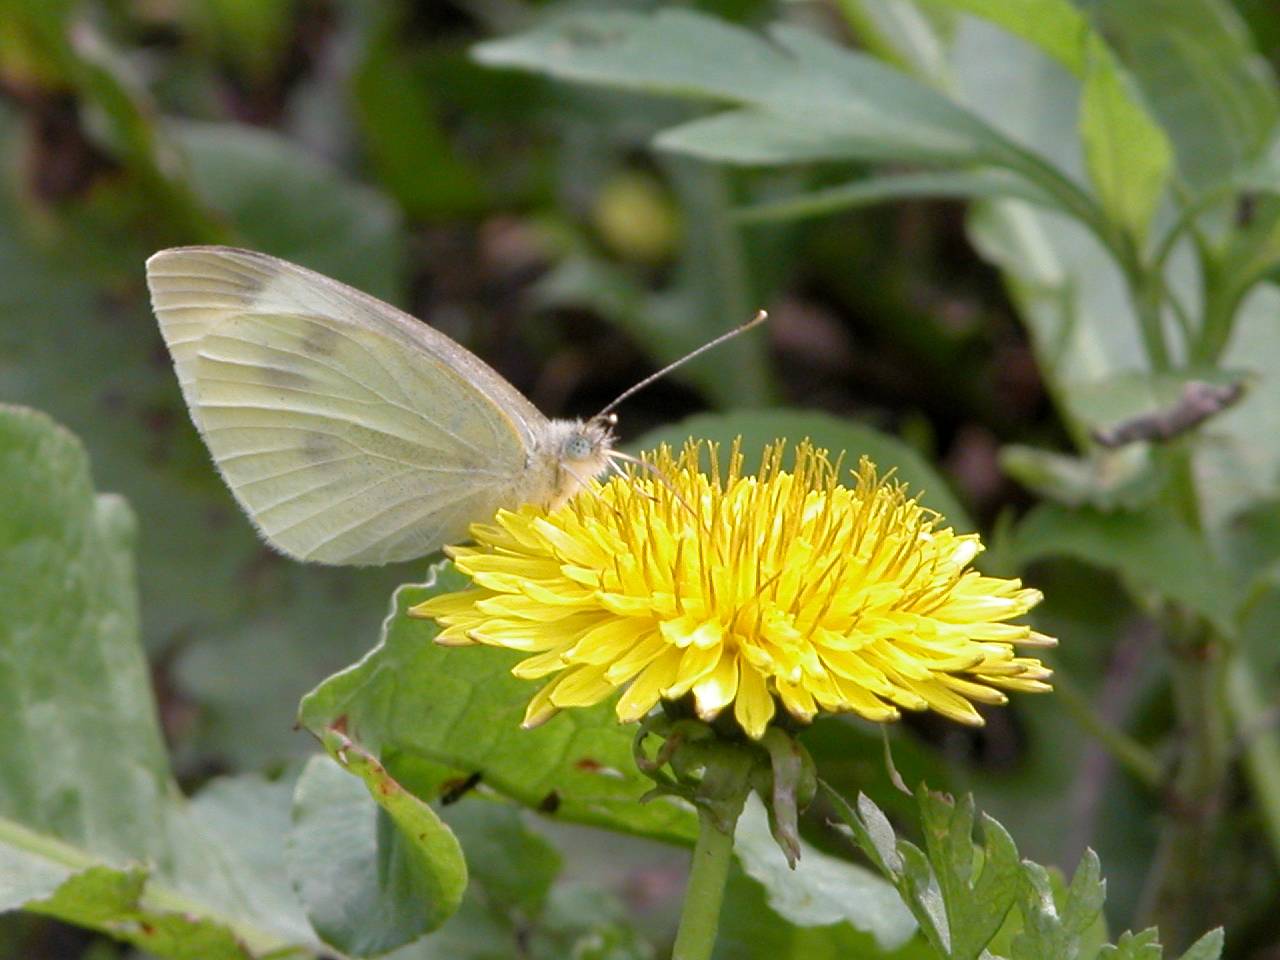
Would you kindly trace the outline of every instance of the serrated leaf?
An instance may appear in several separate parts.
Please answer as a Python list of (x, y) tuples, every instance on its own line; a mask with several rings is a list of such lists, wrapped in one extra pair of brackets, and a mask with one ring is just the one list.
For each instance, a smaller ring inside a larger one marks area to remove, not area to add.
[(975, 868), (973, 830), (974, 806), (971, 794), (957, 801), (920, 787), (917, 791), (926, 846), (946, 910), (950, 956), (956, 960), (975, 960), (995, 935), (1021, 890), (1021, 872), (1016, 846), (1002, 826), (990, 817), (982, 817), (982, 864)]
[(1105, 885), (1100, 878), (1100, 867), (1096, 854), (1087, 850), (1062, 898), (1055, 897), (1054, 887), (1048, 871), (1039, 865), (1028, 861), (1023, 864), (1023, 872), (1026, 879), (1020, 904), (1023, 920), (1023, 930), (1013, 940), (1012, 960), (1074, 960), (1078, 957), (1083, 937), (1095, 922), (1105, 898)]
[(1104, 945), (1098, 954), (1099, 960), (1162, 960), (1163, 950), (1158, 939), (1158, 931), (1154, 928), (1148, 928), (1137, 933), (1127, 931), (1122, 934), (1115, 944)]
[(287, 851), (288, 868), (314, 929), (326, 943), (355, 956), (376, 956), (411, 942), (437, 928), (456, 912), (467, 884), (467, 869), (457, 839), (426, 804), (412, 795), (388, 775), (382, 765), (344, 738), (342, 743), (329, 743), (336, 762), (326, 757), (311, 758), (298, 781)]
[(432, 622), (408, 618), (406, 609), (436, 594), (464, 588), (468, 581), (447, 563), (435, 566), (427, 584), (403, 586), (397, 591), (379, 643), (363, 660), (328, 679), (302, 700), (300, 722), (318, 734), (344, 717), (345, 728), (371, 750), (405, 753), (481, 775), (486, 785), (534, 809), (554, 807), (557, 818), (670, 840), (689, 840), (697, 830), (691, 810), (661, 799), (643, 806), (637, 801), (653, 784), (634, 770), (631, 749), (633, 729), (619, 724), (608, 701), (593, 708), (568, 710), (535, 731), (520, 729), (524, 709), (538, 685), (511, 677), (510, 667), (523, 657), (516, 652), (486, 647), (440, 647), (431, 642), (440, 629)]
[(801, 854), (795, 868), (791, 868), (770, 832), (766, 813), (758, 798), (752, 795), (737, 826), (734, 843), (735, 851), (745, 873), (764, 886), (770, 908), (796, 926), (811, 927), (846, 923), (854, 929), (872, 934), (879, 948), (887, 951), (899, 948), (911, 938), (916, 926), (892, 885), (859, 865), (830, 856), (801, 841)]

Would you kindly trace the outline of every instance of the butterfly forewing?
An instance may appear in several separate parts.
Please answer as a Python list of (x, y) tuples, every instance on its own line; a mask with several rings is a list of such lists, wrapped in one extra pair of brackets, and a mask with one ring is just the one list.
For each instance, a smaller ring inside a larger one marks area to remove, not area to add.
[(268, 541), (293, 557), (329, 563), (380, 563), (421, 556), (466, 535), (467, 523), (510, 502), (545, 418), (484, 363), (437, 332), (385, 304), (324, 277), (263, 255), (220, 248), (186, 248), (159, 253), (147, 263), (153, 301), (192, 415), (229, 486)]

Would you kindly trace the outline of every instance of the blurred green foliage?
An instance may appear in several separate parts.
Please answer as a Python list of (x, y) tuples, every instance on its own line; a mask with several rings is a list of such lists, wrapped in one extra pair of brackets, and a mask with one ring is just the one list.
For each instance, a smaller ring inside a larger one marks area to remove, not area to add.
[[(284, 846), (294, 779), (315, 741), (292, 728), (300, 696), (373, 647), (395, 586), (424, 580), (426, 562), (370, 571), (303, 568), (267, 551), (238, 512), (190, 425), (144, 295), (142, 261), (158, 247), (233, 242), (305, 264), (419, 314), (491, 362), (549, 415), (588, 415), (646, 373), (768, 305), (775, 320), (638, 395), (621, 410), (625, 446), (743, 433), (750, 449), (779, 434), (875, 456), (959, 526), (984, 530), (989, 568), (1045, 588), (1037, 626), (1062, 638), (1060, 694), (1015, 702), (975, 734), (916, 717), (892, 733), (896, 758), (911, 782), (974, 792), (1029, 858), (1079, 869), (1079, 899), (1092, 901), (1087, 845), (1102, 856), (1112, 930), (1157, 920), (1178, 949), (1221, 922), (1229, 957), (1264, 957), (1280, 943), (1280, 753), (1277, 624), (1280, 548), (1280, 147), (1280, 10), (1254, 0), (862, 0), (657, 3), (281, 0), (0, 0), (0, 401), (41, 409), (84, 443), (32, 413), (5, 413), (2, 441), (0, 709), (9, 720), (0, 798), (6, 856), (57, 838), (2, 899), (176, 957), (322, 946), (290, 888)], [(420, 624), (390, 630), (379, 652), (313, 691), (303, 714), (315, 728), (361, 709), (387, 770), (423, 797), (483, 766), (482, 792), (542, 811), (471, 799), (440, 811), (465, 850), (473, 882), (452, 920), (395, 956), (646, 956), (669, 939), (684, 855), (543, 822), (587, 823), (669, 841), (689, 835), (677, 811), (631, 805), (637, 783), (550, 766), (473, 734), (508, 721), (521, 692), (488, 683), (455, 742), (396, 694), (398, 676), (442, 668), (466, 701), (464, 651), (415, 651), (428, 640)], [(844, 922), (812, 925), (781, 909), (761, 869), (734, 877), (722, 945), (725, 956), (929, 956), (921, 936), (898, 948)], [(822, 720), (805, 736), (826, 779), (846, 798), (867, 791), (907, 833), (917, 806), (888, 785), (878, 734), (850, 721)], [(1195, 381), (1245, 385), (1243, 400), (1171, 442), (1105, 449), (1095, 431), (1166, 411)], [(15, 914), (0, 921), (0, 955), (109, 957), (127, 948)], [(362, 817), (361, 876), (388, 845), (413, 861), (413, 838), (314, 759), (305, 774)], [(1082, 932), (1061, 885), (998, 944), (1012, 956), (1038, 956)], [(310, 916), (348, 916), (370, 886), (342, 884), (299, 859)], [(580, 731), (606, 767), (623, 769), (627, 736), (591, 720)], [(820, 806), (804, 826), (814, 848), (848, 859), (851, 848)], [(434, 854), (394, 878), (409, 889), (455, 890)], [(404, 942), (444, 917), (385, 917), (379, 946)], [(320, 922), (332, 944), (369, 933)], [(38, 529), (45, 551), (4, 553)], [(1109, 956), (1152, 956), (1131, 939)], [(567, 717), (537, 736), (567, 737)]]

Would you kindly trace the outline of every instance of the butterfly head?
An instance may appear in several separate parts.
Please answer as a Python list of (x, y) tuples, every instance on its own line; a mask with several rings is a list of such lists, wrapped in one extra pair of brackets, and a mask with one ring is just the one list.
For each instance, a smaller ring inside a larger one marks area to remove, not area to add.
[(615, 438), (612, 429), (617, 417), (608, 415), (587, 420), (554, 420), (549, 423), (546, 447), (555, 466), (555, 474), (549, 506), (557, 505), (570, 497), (591, 479), (599, 475), (608, 468)]

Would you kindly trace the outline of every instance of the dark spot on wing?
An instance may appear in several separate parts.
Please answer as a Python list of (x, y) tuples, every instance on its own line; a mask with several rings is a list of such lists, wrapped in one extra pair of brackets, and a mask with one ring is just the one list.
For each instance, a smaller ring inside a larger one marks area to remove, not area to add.
[(538, 805), (538, 808), (542, 813), (553, 814), (557, 812), (561, 804), (561, 797), (557, 790), (552, 790), (545, 795)]
[(302, 346), (305, 353), (312, 356), (328, 357), (334, 355), (337, 351), (340, 335), (332, 329), (320, 323), (312, 321), (308, 325), (308, 329), (302, 341)]
[(342, 443), (336, 438), (328, 434), (315, 432), (308, 432), (304, 434), (302, 453), (309, 462), (315, 462), (332, 459), (337, 456)]

